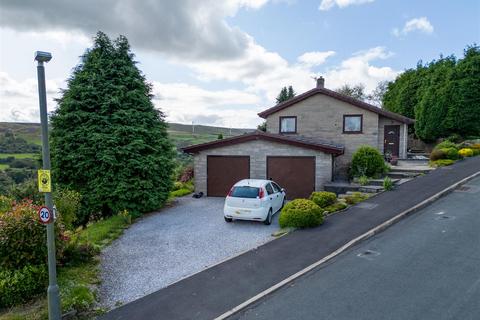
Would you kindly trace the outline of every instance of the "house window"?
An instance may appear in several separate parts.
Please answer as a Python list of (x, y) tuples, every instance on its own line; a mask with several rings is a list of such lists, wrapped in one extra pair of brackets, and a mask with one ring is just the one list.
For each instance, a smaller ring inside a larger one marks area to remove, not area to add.
[(280, 117), (280, 133), (296, 133), (297, 129), (297, 118), (295, 117)]
[(362, 133), (363, 127), (362, 129), (363, 123), (363, 116), (361, 115), (344, 115), (343, 118), (343, 133)]

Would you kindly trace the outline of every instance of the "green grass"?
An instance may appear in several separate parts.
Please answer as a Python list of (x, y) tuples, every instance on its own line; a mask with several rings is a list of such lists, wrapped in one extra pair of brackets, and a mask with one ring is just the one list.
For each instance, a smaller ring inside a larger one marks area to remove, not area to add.
[(7, 164), (0, 164), (0, 170), (3, 170), (9, 168), (9, 165)]
[(36, 159), (39, 155), (40, 154), (30, 153), (0, 153), (0, 158), (3, 158), (14, 157), (17, 159), (25, 159), (29, 158), (32, 159)]
[[(72, 266), (58, 267), (58, 282), (60, 290), (62, 309), (64, 313), (74, 309), (81, 312), (87, 311), (86, 319), (94, 318), (97, 314), (102, 312), (102, 310), (92, 310), (96, 297), (96, 293), (95, 286), (100, 283), (99, 275), (98, 256), (91, 261), (85, 262)], [(79, 231), (77, 236), (79, 243), (84, 243), (89, 242), (93, 245), (99, 248), (103, 248), (121, 235), (128, 224), (122, 216), (112, 216), (112, 217), (90, 224), (84, 229)], [(0, 320), (15, 320), (19, 319), (32, 320), (48, 319), (46, 294), (28, 304), (15, 307), (0, 314)]]

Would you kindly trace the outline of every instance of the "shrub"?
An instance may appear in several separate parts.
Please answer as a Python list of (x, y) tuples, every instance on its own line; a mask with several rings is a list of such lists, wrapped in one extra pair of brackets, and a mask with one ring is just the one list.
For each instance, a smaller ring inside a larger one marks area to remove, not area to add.
[(13, 199), (10, 198), (2, 195), (0, 195), (0, 214), (5, 213), (11, 211), (12, 208), (14, 203)]
[(10, 189), (9, 195), (13, 198), (18, 202), (20, 202), (26, 199), (31, 200), (34, 204), (39, 205), (43, 203), (44, 197), (38, 190), (38, 186), (36, 180), (32, 179), (19, 184), (14, 185), (14, 187)]
[(354, 192), (354, 193), (345, 197), (347, 204), (352, 205), (365, 200), (369, 198), (370, 197), (366, 194), (359, 192)]
[(386, 165), (382, 156), (378, 150), (370, 146), (362, 146), (353, 154), (352, 161), (350, 171), (351, 176), (356, 177), (364, 175), (368, 177), (373, 177), (378, 176), (382, 174), (387, 171)]
[(312, 201), (305, 199), (295, 199), (285, 205), (281, 212), (279, 219), (279, 223), (281, 228), (289, 227), (300, 228), (314, 227), (319, 225), (323, 223), (323, 210), (316, 204)]
[(36, 295), (44, 291), (48, 283), (48, 274), (46, 266), (42, 264), (43, 265), (28, 265), (16, 270), (0, 270), (0, 295), (0, 308), (5, 307), (9, 307), (17, 304), (26, 302)]
[(9, 175), (6, 174), (4, 170), (0, 170), (0, 194), (4, 195), (8, 194), (11, 188), (14, 184), (14, 182)]
[(75, 191), (64, 188), (60, 188), (56, 190), (53, 197), (57, 212), (60, 219), (67, 229), (72, 229), (74, 225), (77, 220), (77, 217), (80, 212), (81, 202), (81, 194)]
[(392, 190), (394, 186), (393, 182), (391, 178), (387, 176), (387, 177), (384, 178), (383, 183), (383, 188), (387, 191)]
[(358, 183), (363, 186), (368, 184), (369, 182), (369, 178), (366, 176), (362, 176), (358, 178)]
[(3, 171), (17, 184), (19, 184), (31, 179), (34, 179), (35, 175), (35, 171), (31, 169), (12, 168), (8, 168)]
[(343, 202), (337, 202), (324, 208), (322, 209), (327, 212), (330, 213), (342, 210), (346, 208), (347, 208), (347, 204)]
[(457, 149), (457, 145), (455, 143), (448, 140), (446, 140), (436, 145), (434, 149), (438, 149), (453, 148)]
[(322, 208), (334, 204), (337, 198), (335, 193), (331, 192), (321, 191), (319, 192), (313, 192), (310, 197), (310, 201), (311, 200), (320, 207)]
[[(45, 226), (39, 223), (37, 213), (38, 208), (31, 201), (24, 201), (15, 205), (10, 212), (0, 214), (0, 268), (11, 269), (21, 268), (27, 265), (39, 265), (44, 263), (47, 259), (46, 232)], [(61, 259), (64, 242), (64, 237), (58, 223), (56, 227), (55, 233), (57, 237), (56, 245), (57, 255)]]
[(439, 150), (441, 150), (445, 153), (446, 157), (446, 159), (456, 160), (460, 158), (460, 156), (457, 149), (452, 147), (450, 148), (444, 148)]
[(447, 155), (446, 154), (442, 149), (434, 149), (430, 154), (430, 159), (431, 161), (435, 161), (441, 159), (445, 159)]
[(179, 181), (185, 183), (192, 180), (194, 176), (194, 171), (193, 167), (189, 167), (191, 166), (187, 167), (186, 167), (182, 173), (181, 177), (180, 177)]
[(460, 156), (465, 157), (472, 157), (474, 154), (473, 149), (469, 148), (463, 148), (458, 151), (458, 152)]
[(447, 159), (441, 159), (434, 161), (430, 161), (430, 166), (435, 167), (440, 167), (452, 165), (454, 162), (455, 164), (455, 160)]

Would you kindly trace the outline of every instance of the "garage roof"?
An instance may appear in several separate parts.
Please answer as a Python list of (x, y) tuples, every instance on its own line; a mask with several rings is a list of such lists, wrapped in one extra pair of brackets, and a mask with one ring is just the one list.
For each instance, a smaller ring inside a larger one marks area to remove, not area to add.
[(262, 131), (256, 131), (251, 133), (205, 143), (186, 147), (181, 149), (187, 153), (196, 153), (200, 151), (246, 142), (256, 140), (264, 140), (296, 146), (316, 150), (320, 150), (322, 152), (339, 155), (344, 153), (344, 147), (340, 145), (327, 142), (316, 139), (297, 136), (286, 136), (278, 134), (267, 133)]
[(270, 108), (259, 113), (258, 114), (261, 118), (265, 118), (270, 115), (306, 99), (314, 95), (319, 94), (323, 94), (331, 97), (345, 102), (358, 107), (378, 114), (388, 118), (396, 120), (403, 123), (409, 124), (413, 124), (415, 120), (401, 115), (372, 105), (359, 100), (353, 98), (322, 87), (317, 87), (306, 92), (296, 96), (286, 101), (276, 105)]

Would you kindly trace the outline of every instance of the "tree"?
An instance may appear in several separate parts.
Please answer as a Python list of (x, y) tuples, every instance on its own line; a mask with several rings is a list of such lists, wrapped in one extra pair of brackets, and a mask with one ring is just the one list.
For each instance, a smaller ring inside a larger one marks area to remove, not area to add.
[(367, 95), (365, 92), (365, 86), (360, 83), (353, 86), (346, 84), (345, 84), (341, 87), (335, 90), (336, 92), (344, 95), (349, 96), (358, 100), (363, 100), (361, 101), (367, 100)]
[(125, 209), (134, 215), (158, 209), (167, 200), (172, 183), (174, 149), (168, 138), (163, 112), (155, 109), (151, 99), (152, 88), (136, 65), (127, 38), (122, 35), (112, 42), (103, 32), (98, 32), (94, 40), (93, 48), (87, 49), (81, 59), (81, 63), (76, 66), (58, 103), (58, 107), (51, 117), (52, 162), (54, 178), (60, 185), (82, 193), (82, 207), (91, 215), (100, 214), (104, 216), (118, 213)]
[(266, 132), (267, 130), (267, 122), (265, 121), (263, 122), (257, 126), (257, 130)]
[(276, 99), (276, 103), (278, 104), (286, 101), (292, 98), (296, 95), (296, 93), (291, 85), (287, 88), (288, 87), (283, 87), (280, 92)]
[(217, 136), (217, 140), (220, 140), (224, 138), (222, 133), (219, 133)]
[(383, 98), (387, 90), (389, 83), (388, 81), (380, 81), (372, 92), (372, 93), (367, 96), (368, 101), (372, 104), (381, 107), (382, 105)]

